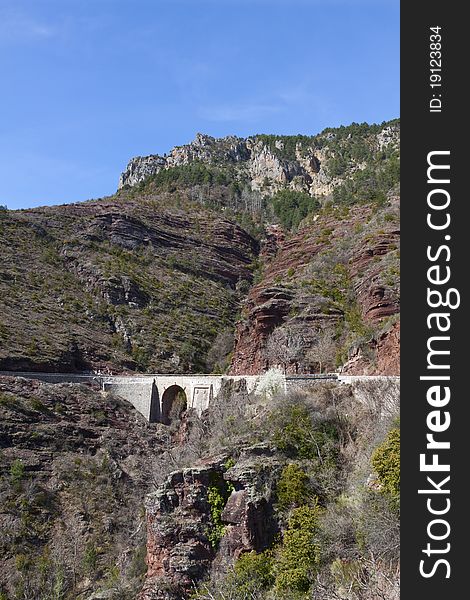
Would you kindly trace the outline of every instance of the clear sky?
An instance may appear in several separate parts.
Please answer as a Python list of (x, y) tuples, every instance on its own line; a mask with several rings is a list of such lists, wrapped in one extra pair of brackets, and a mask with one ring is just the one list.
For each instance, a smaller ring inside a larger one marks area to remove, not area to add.
[(192, 140), (197, 131), (216, 136), (235, 135), (245, 136), (257, 133), (314, 134), (326, 127), (365, 121), (380, 122), (399, 116), (399, 0), (0, 0), (0, 203), (12, 208), (72, 202), (114, 193), (120, 173), (132, 156), (161, 153)]

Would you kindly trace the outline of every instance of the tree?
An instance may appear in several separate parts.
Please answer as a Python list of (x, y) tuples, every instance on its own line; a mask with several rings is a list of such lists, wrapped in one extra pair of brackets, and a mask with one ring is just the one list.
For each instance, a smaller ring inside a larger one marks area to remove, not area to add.
[(306, 193), (297, 191), (284, 189), (276, 193), (271, 199), (272, 206), (275, 214), (279, 219), (282, 225), (288, 229), (296, 229), (304, 218), (312, 212), (317, 211), (320, 207), (319, 201)]
[(337, 348), (333, 338), (334, 334), (331, 329), (325, 329), (320, 332), (315, 341), (315, 344), (308, 350), (306, 357), (309, 364), (314, 365), (318, 365), (319, 371), (322, 374), (324, 366), (328, 369), (330, 369), (334, 366)]
[(298, 368), (305, 346), (305, 340), (302, 327), (282, 326), (275, 329), (267, 340), (266, 349), (266, 353), (270, 364), (274, 363), (274, 366), (281, 366), (285, 374), (289, 366), (293, 364), (297, 374)]

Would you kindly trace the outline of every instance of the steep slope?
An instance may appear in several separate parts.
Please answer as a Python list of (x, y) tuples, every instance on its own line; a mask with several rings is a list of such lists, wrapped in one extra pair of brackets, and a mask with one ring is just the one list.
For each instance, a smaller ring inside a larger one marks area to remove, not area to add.
[[(280, 600), (308, 598), (358, 600), (399, 599), (398, 563), (399, 527), (397, 467), (399, 431), (395, 417), (398, 410), (399, 388), (397, 379), (380, 378), (357, 382), (355, 386), (317, 383), (302, 390), (273, 394), (268, 398), (254, 397), (241, 390), (231, 390), (226, 399), (217, 398), (203, 418), (203, 423), (189, 431), (185, 444), (194, 450), (191, 466), (173, 471), (146, 499), (147, 527), (147, 574), (139, 600)], [(386, 491), (376, 469), (376, 453), (387, 462), (390, 487)]]
[(236, 341), (231, 370), (234, 374), (262, 372), (270, 367), (279, 366), (291, 373), (306, 373), (333, 370), (344, 364), (345, 372), (390, 375), (399, 373), (399, 233), (398, 198), (392, 198), (384, 207), (358, 206), (324, 210), (316, 215), (314, 222), (307, 224), (287, 240), (271, 246), (262, 263), (260, 280), (250, 291), (242, 312), (242, 319), (237, 326)]
[(145, 529), (142, 512), (143, 498), (152, 488), (152, 474), (168, 438), (161, 426), (148, 424), (129, 404), (84, 386), (59, 384), (52, 385), (35, 381), (0, 377), (0, 527), (2, 532), (0, 546), (0, 598), (63, 598), (86, 599), (98, 590), (114, 589), (114, 597), (133, 599), (140, 587), (145, 569)]
[(96, 367), (115, 370), (130, 369), (161, 371), (185, 371), (205, 368), (204, 357), (218, 332), (232, 327), (239, 303), (238, 286), (251, 280), (250, 266), (257, 252), (257, 242), (239, 226), (206, 210), (183, 210), (153, 202), (112, 199), (72, 205), (2, 213), (0, 224), (2, 259), (0, 282), (2, 299), (0, 369), (31, 370), (78, 370)]
[[(191, 144), (173, 149), (167, 156), (135, 157), (121, 176), (119, 190), (113, 197), (76, 204), (19, 211), (0, 210), (1, 265), (0, 270), (0, 370), (38, 370), (57, 371), (92, 370), (165, 372), (224, 371), (231, 362), (234, 373), (251, 372), (281, 363), (286, 370), (302, 372), (335, 368), (346, 363), (350, 372), (396, 373), (398, 368), (398, 266), (399, 122), (393, 121), (379, 125), (355, 124), (325, 131), (315, 136), (258, 135), (247, 139), (232, 137), (217, 139), (199, 134)], [(254, 280), (255, 286), (241, 309)]]

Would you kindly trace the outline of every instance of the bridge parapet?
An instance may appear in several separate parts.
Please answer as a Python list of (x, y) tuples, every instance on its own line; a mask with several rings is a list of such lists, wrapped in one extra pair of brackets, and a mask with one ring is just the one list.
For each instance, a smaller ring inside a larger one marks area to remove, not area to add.
[(285, 378), (286, 387), (286, 391), (297, 389), (306, 389), (310, 387), (319, 383), (323, 383), (328, 381), (337, 382), (338, 380), (338, 375), (335, 373), (327, 373), (325, 374), (317, 374), (295, 375), (286, 375)]

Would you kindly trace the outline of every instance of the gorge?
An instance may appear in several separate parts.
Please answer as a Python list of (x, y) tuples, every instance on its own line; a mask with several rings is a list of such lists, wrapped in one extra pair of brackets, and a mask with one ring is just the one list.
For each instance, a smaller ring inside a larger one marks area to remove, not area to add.
[(132, 158), (121, 176), (117, 192), (109, 197), (73, 204), (0, 212), (0, 430), (1, 508), (0, 600), (92, 600), (307, 600), (398, 598), (399, 382), (399, 121), (376, 125), (358, 124), (326, 130), (317, 135), (230, 137), (219, 139), (200, 134), (190, 143), (166, 154)]

